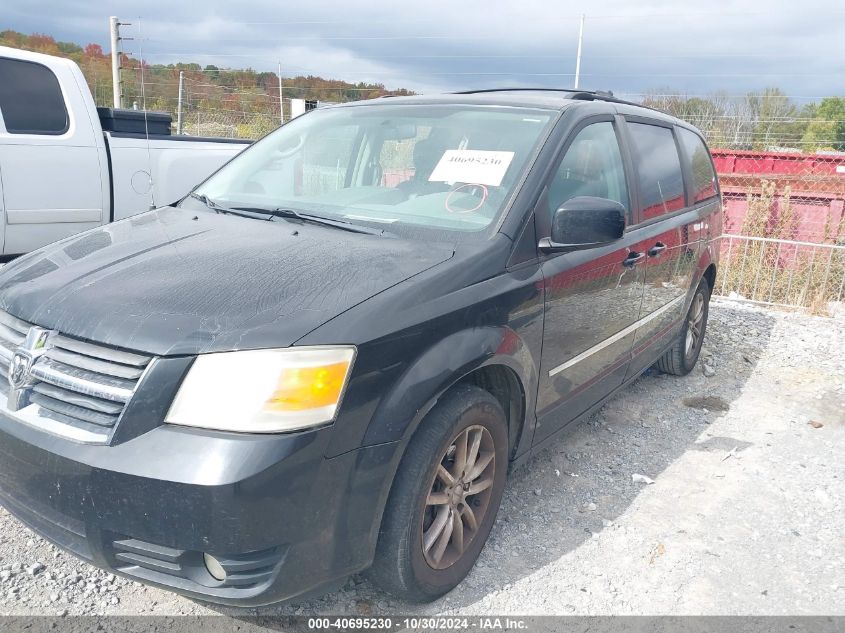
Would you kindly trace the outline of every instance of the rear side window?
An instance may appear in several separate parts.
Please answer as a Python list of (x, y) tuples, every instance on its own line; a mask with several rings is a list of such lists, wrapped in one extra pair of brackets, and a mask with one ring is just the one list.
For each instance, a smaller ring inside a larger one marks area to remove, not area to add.
[(628, 127), (632, 141), (633, 157), (637, 173), (642, 211), (642, 220), (648, 220), (681, 209), (685, 206), (684, 183), (680, 159), (672, 130), (671, 129), (649, 124), (629, 123)]
[(678, 128), (679, 137), (688, 161), (690, 161), (690, 172), (692, 176), (693, 188), (692, 194), (693, 202), (699, 202), (715, 196), (717, 192), (716, 185), (716, 176), (710, 155), (702, 139), (695, 133), (686, 129)]
[(67, 131), (69, 124), (68, 114), (57, 78), (48, 68), (40, 64), (25, 61), (0, 58), (0, 109), (7, 132), (13, 134), (34, 134), (59, 135)]

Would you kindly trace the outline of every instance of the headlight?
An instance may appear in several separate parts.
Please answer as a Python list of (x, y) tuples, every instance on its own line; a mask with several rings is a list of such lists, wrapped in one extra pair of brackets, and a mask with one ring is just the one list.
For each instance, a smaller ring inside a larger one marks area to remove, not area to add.
[(166, 417), (166, 423), (237, 432), (270, 433), (292, 431), (333, 422), (347, 382), (355, 354), (354, 346), (337, 347), (311, 347), (215, 353), (198, 356), (191, 367)]

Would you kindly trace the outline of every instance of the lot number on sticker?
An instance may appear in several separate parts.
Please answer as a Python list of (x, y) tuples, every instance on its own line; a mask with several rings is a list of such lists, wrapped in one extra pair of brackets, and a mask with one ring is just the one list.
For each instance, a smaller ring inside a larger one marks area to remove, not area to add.
[(478, 184), (490, 186), (499, 186), (514, 156), (514, 152), (504, 151), (470, 150), (446, 150), (428, 179), (431, 182), (456, 182)]

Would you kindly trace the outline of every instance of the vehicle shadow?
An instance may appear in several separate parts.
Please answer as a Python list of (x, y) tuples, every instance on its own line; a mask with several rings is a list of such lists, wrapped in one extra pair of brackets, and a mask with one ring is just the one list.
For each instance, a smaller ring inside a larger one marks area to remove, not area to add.
[(475, 568), (464, 582), (442, 599), (425, 605), (404, 602), (379, 591), (363, 576), (352, 577), (341, 590), (316, 599), (255, 609), (211, 608), (235, 618), (280, 615), (354, 614), (358, 615), (421, 614), (459, 611), (552, 563), (598, 535), (629, 509), (647, 484), (632, 481), (635, 472), (657, 481), (665, 470), (688, 451), (710, 451), (734, 455), (750, 446), (749, 442), (707, 434), (708, 428), (728, 411), (757, 367), (757, 358), (767, 344), (775, 318), (761, 311), (754, 311), (755, 350), (743, 349), (741, 334), (731, 325), (742, 318), (735, 312), (743, 307), (721, 302), (712, 307), (704, 351), (716, 373), (711, 377), (703, 376), (701, 359), (691, 375), (683, 377), (666, 376), (651, 369), (631, 385), (613, 397), (597, 414), (531, 458), (528, 464), (512, 472), (495, 526)]

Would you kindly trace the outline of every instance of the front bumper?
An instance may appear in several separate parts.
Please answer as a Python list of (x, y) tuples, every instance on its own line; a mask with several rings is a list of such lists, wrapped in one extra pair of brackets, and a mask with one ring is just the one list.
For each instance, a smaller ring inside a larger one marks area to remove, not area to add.
[[(393, 443), (357, 449), (329, 459), (324, 458), (332, 429), (285, 435), (244, 435), (209, 432), (164, 425), (118, 445), (83, 445), (28, 427), (0, 412), (0, 504), (41, 535), (92, 564), (135, 579), (207, 601), (240, 606), (255, 606), (291, 599), (360, 571), (371, 563), (397, 445)], [(225, 581), (215, 580), (204, 566), (203, 552), (216, 557), (227, 572)]]

